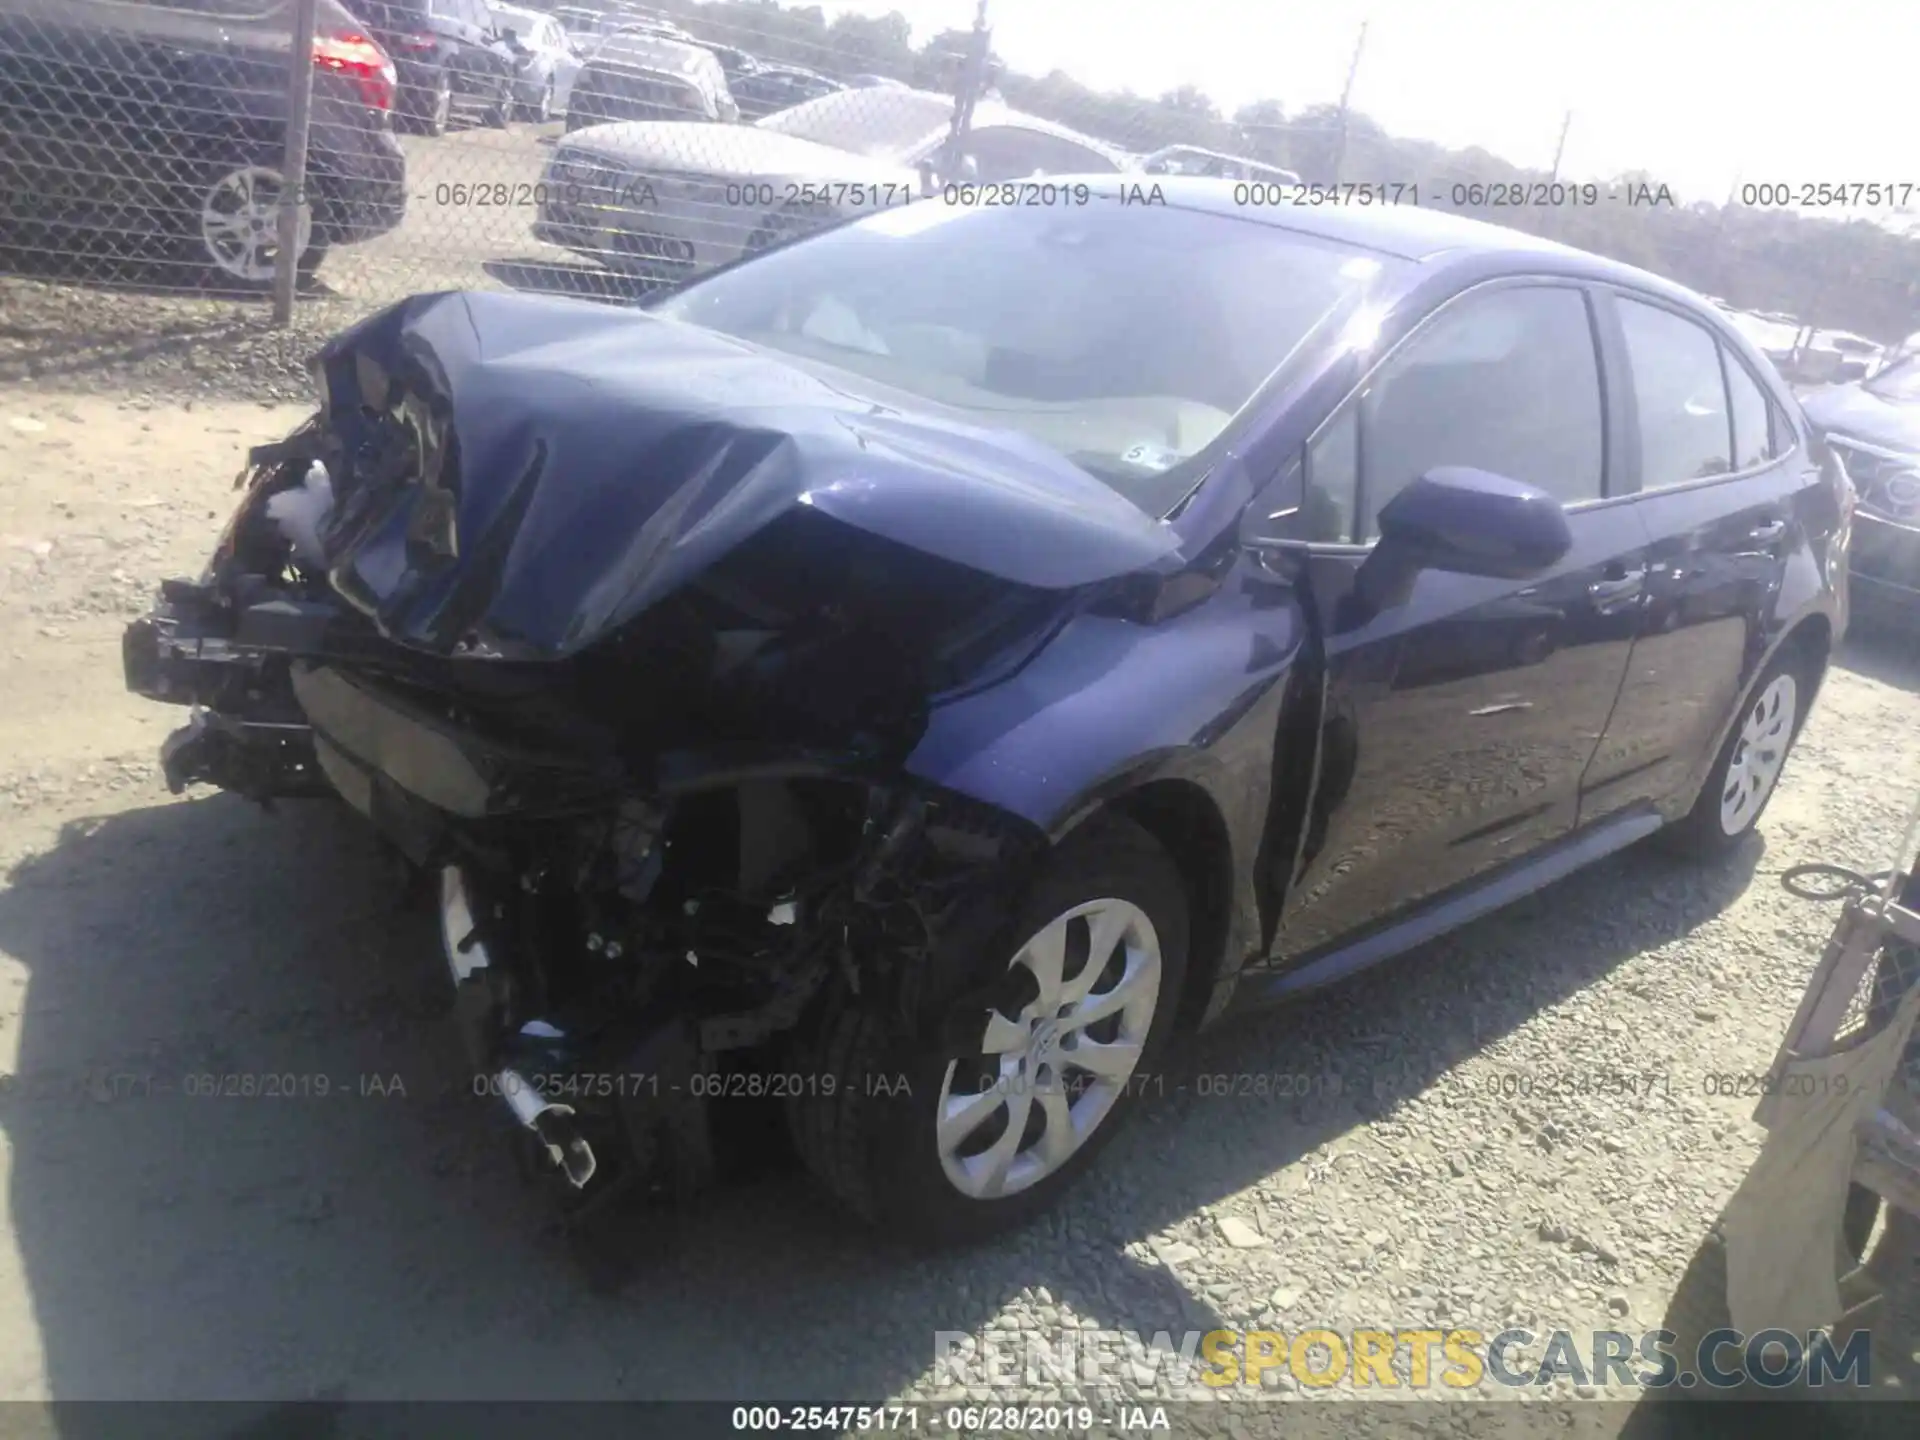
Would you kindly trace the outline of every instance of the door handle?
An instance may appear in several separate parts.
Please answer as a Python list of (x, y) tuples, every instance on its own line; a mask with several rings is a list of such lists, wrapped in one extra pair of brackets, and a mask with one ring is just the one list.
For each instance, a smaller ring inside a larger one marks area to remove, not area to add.
[(1775, 544), (1786, 534), (1787, 528), (1786, 521), (1774, 520), (1758, 526), (1749, 532), (1747, 538), (1750, 543), (1763, 546)]
[(1622, 566), (1608, 566), (1604, 573), (1605, 578), (1587, 586), (1587, 596), (1596, 601), (1608, 601), (1639, 592), (1647, 573), (1644, 568), (1628, 569)]

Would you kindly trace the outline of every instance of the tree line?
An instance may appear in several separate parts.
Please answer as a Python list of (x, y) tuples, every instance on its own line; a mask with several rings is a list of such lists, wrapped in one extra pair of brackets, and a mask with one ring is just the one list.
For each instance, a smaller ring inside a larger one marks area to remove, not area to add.
[[(1511, 163), (1478, 147), (1455, 149), (1389, 134), (1364, 114), (1321, 103), (1290, 111), (1277, 99), (1259, 99), (1227, 115), (1198, 87), (1184, 86), (1158, 96), (1090, 89), (1059, 68), (1038, 78), (1011, 70), (995, 59), (990, 62), (993, 83), (1008, 104), (1136, 153), (1187, 143), (1292, 169), (1310, 183), (1358, 184), (1551, 238), (1667, 276), (1742, 309), (1790, 312), (1808, 324), (1852, 330), (1890, 343), (1920, 328), (1920, 239), (1867, 220), (1823, 220), (1791, 209), (1676, 199), (1654, 173), (1642, 171), (1542, 191), (1553, 176)], [(972, 41), (968, 31), (945, 30), (914, 47), (907, 17), (842, 15), (830, 21), (817, 6), (783, 6), (772, 0), (651, 0), (647, 7), (711, 43), (733, 45), (766, 61), (801, 66), (838, 78), (879, 73), (923, 89), (953, 92)]]

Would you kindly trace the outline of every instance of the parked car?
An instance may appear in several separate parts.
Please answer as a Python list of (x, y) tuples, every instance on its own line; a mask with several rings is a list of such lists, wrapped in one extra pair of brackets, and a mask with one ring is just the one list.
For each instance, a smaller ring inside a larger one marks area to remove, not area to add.
[(631, 13), (609, 15), (602, 18), (600, 28), (601, 34), (627, 33), (648, 35), (689, 43), (697, 43), (694, 36), (679, 26), (660, 18)]
[(986, 99), (976, 105), (963, 156), (947, 162), (952, 175), (935, 175), (950, 134), (954, 98), (910, 89), (843, 90), (738, 127), (714, 128), (659, 122), (591, 130), (566, 137), (550, 161), (534, 228), (537, 236), (650, 280), (672, 281), (864, 210), (909, 202), (948, 180), (1008, 181), (1041, 175), (1110, 172), (1125, 168), (1125, 157), (1098, 141)]
[(554, 18), (541, 12), (504, 4), (491, 5), (495, 27), (517, 60), (515, 100), (520, 113), (528, 119), (541, 123), (566, 110), (571, 90), (582, 63), (572, 40)]
[[(190, 280), (264, 287), (275, 273), (289, 83), (286, 39), (293, 0), (256, 0), (243, 15), (216, 17), (189, 0), (132, 6), (100, 0), (0, 0), (0, 247), (186, 262)], [(317, 16), (309, 156), (310, 213), (304, 224), (298, 266), (315, 271), (332, 246), (366, 239), (397, 227), (406, 209), (405, 158), (389, 124), (397, 77), (390, 59), (336, 0), (321, 0)]]
[(752, 121), (807, 101), (848, 89), (843, 83), (817, 73), (796, 67), (768, 65), (728, 80), (742, 119)]
[(1920, 621), (1920, 352), (1907, 352), (1865, 380), (1821, 389), (1801, 397), (1806, 415), (1840, 457), (1860, 495), (1851, 542), (1851, 596), (1858, 609), (1907, 625)]
[(552, 14), (568, 34), (577, 38), (591, 37), (600, 34), (606, 12), (587, 7), (569, 5), (555, 7)]
[(725, 122), (739, 119), (739, 110), (716, 57), (698, 46), (638, 33), (616, 32), (597, 44), (588, 55), (574, 83), (567, 114), (567, 132), (619, 122)]
[(504, 128), (512, 115), (518, 62), (498, 34), (487, 0), (346, 0), (395, 63), (400, 80), (395, 119), (412, 129), (433, 136), (446, 134), (456, 110), (476, 114), (488, 125)]
[(712, 53), (719, 61), (730, 85), (739, 77), (760, 69), (764, 63), (747, 52), (736, 47), (702, 41), (697, 42)]
[(336, 793), (436, 877), (454, 1006), (477, 1074), (558, 1191), (587, 1205), (613, 1185), (699, 1194), (716, 1094), (778, 1094), (806, 1163), (856, 1212), (904, 1234), (951, 1241), (1018, 1223), (1055, 1199), (1157, 1086), (1172, 1041), (1238, 1010), (1284, 1000), (1400, 953), (1658, 831), (1676, 851), (1710, 859), (1741, 847), (1763, 813), (1842, 632), (1848, 487), (1777, 376), (1710, 305), (1655, 276), (1535, 238), (1418, 207), (1269, 209), (1234, 204), (1230, 182), (1167, 179), (1160, 205), (1121, 204), (1136, 176), (1091, 175), (1086, 206), (908, 205), (869, 215), (693, 281), (638, 310), (496, 291), (413, 297), (357, 325), (321, 353), (324, 410), (268, 450), (201, 583), (174, 582), (125, 636), (125, 680), (137, 694), (202, 708), (162, 751), (170, 785), (209, 781), (255, 796)]
[(1234, 156), (1189, 145), (1172, 145), (1143, 156), (1138, 167), (1148, 174), (1198, 176), (1290, 186), (1300, 185), (1302, 179), (1296, 172), (1243, 157)]
[(886, 75), (868, 73), (851, 76), (846, 83), (849, 88), (910, 88), (905, 81)]
[(1783, 322), (1763, 312), (1732, 311), (1727, 314), (1728, 321), (1756, 346), (1779, 371), (1790, 378), (1800, 333), (1797, 323)]

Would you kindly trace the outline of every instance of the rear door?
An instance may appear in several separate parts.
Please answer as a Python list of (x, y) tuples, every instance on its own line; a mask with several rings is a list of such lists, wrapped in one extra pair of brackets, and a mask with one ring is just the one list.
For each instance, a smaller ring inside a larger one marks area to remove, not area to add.
[(431, 0), (436, 32), (446, 41), (453, 87), (456, 95), (469, 100), (493, 100), (500, 92), (503, 73), (501, 64), (490, 49), (491, 17), (484, 0)]
[[(1630, 507), (1609, 497), (1612, 448), (1589, 296), (1580, 284), (1531, 279), (1478, 286), (1449, 301), (1406, 339), (1319, 429), (1307, 449), (1307, 498), (1300, 522), (1309, 542), (1309, 588), (1324, 637), (1326, 684), (1321, 772), (1305, 858), (1276, 935), (1275, 955), (1296, 959), (1566, 835), (1577, 819), (1579, 784), (1617, 697), (1636, 623), (1646, 536)], [(1477, 467), (1540, 487), (1567, 506), (1574, 547), (1552, 570), (1521, 582), (1421, 571), (1405, 601), (1368, 615), (1353, 593), (1384, 503), (1418, 475), (1448, 464)]]
[(1785, 586), (1816, 594), (1822, 582), (1812, 573), (1793, 576), (1789, 558), (1806, 549), (1794, 500), (1807, 483), (1807, 456), (1795, 447), (1792, 428), (1738, 355), (1686, 309), (1649, 295), (1621, 290), (1601, 293), (1603, 332), (1617, 367), (1629, 441), (1623, 460), (1640, 496), (1634, 503), (1649, 531), (1648, 607), (1618, 704), (1586, 782), (1583, 815), (1591, 818), (1627, 804), (1650, 800), (1670, 817), (1688, 809), (1697, 777), (1712, 759), (1722, 730), (1767, 650)]

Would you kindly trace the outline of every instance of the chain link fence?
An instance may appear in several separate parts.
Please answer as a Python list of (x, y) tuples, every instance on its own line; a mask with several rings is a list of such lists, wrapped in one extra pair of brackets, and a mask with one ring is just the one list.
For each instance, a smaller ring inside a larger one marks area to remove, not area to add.
[[(1682, 204), (1652, 175), (1573, 181), (1493, 157), (1390, 136), (1342, 102), (1290, 111), (1267, 100), (1228, 113), (1193, 86), (1154, 99), (1094, 90), (1060, 70), (1039, 78), (1010, 70), (993, 54), (985, 0), (972, 27), (919, 36), (902, 15), (835, 17), (761, 0), (658, 0), (645, 7), (608, 0), (310, 0), (312, 43), (299, 42), (303, 0), (0, 0), (0, 269), (65, 282), (222, 297), (269, 292), (277, 276), (359, 313), (417, 291), (502, 285), (612, 298), (636, 296), (850, 213), (950, 196), (969, 185), (1092, 171), (1213, 174), (1239, 181), (1250, 204), (1277, 204), (1295, 181), (1347, 205), (1411, 204), (1463, 212), (1632, 261), (1747, 308), (1894, 339), (1920, 323), (1920, 242), (1876, 224), (1826, 225), (1753, 203)], [(288, 156), (305, 150), (305, 181), (287, 184)], [(285, 247), (279, 226), (283, 200), (298, 219)]]

